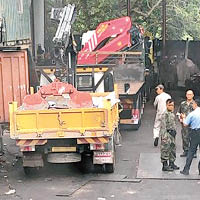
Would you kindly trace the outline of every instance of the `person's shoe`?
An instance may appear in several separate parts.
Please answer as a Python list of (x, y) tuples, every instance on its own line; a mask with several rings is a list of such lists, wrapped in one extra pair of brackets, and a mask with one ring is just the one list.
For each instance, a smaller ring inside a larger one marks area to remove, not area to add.
[(187, 170), (183, 170), (179, 172), (184, 175), (189, 175), (189, 171)]
[(185, 151), (179, 156), (182, 157), (187, 157), (188, 152), (186, 151)]
[(162, 171), (166, 171), (170, 172), (174, 170), (173, 169), (172, 167), (168, 165), (167, 161), (163, 162), (163, 164)]
[(193, 156), (193, 158), (197, 158), (197, 154), (195, 153)]
[(174, 162), (170, 162), (169, 166), (173, 169), (175, 170), (179, 170), (180, 169), (176, 164), (175, 166)]
[(157, 136), (154, 141), (154, 146), (157, 147), (158, 146), (158, 142), (159, 138)]

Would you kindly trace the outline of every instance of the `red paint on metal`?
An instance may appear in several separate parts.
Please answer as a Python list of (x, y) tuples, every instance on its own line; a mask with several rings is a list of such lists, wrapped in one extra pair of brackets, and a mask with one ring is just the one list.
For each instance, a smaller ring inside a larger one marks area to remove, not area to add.
[(48, 104), (45, 100), (45, 99), (42, 98), (40, 94), (36, 93), (34, 94), (25, 96), (23, 101), (23, 105), (22, 103), (24, 109), (29, 110), (42, 109), (46, 109), (48, 108)]
[(139, 109), (132, 109), (132, 119), (134, 120), (139, 119), (140, 112)]
[(67, 94), (68, 94), (70, 98), (65, 100), (66, 101), (68, 108), (89, 108), (93, 106), (92, 98), (90, 94), (85, 92), (80, 92), (75, 89), (71, 84), (60, 82), (59, 80), (55, 80), (55, 81), (51, 83), (40, 88), (40, 90), (35, 94), (26, 96), (23, 101), (23, 105), (24, 109), (42, 109), (40, 108), (47, 109), (48, 107), (48, 103), (45, 99), (46, 97), (51, 96), (61, 96)]
[(92, 98), (90, 94), (85, 92), (80, 92), (76, 90), (75, 92), (74, 90), (74, 92), (70, 94), (71, 102), (71, 107), (74, 108), (81, 108), (86, 107), (86, 108), (94, 106), (93, 105)]
[(87, 144), (88, 143), (86, 139), (82, 138), (79, 138), (79, 141), (83, 144)]
[(0, 52), (0, 122), (8, 122), (9, 120), (9, 110), (8, 103), (12, 101), (17, 101), (19, 107), (22, 103), (22, 101), (25, 95), (27, 95), (27, 91), (29, 90), (28, 66), (27, 56), (27, 53), (24, 49), (19, 51), (12, 52)]
[[(131, 39), (129, 30), (130, 30), (132, 25), (131, 18), (127, 16), (121, 18), (108, 21), (98, 24), (100, 25), (96, 28), (95, 32), (85, 45), (81, 51), (79, 52), (77, 62), (79, 65), (84, 64), (93, 64), (100, 63), (106, 58), (110, 55), (108, 54), (104, 54), (98, 55), (98, 61), (97, 59), (95, 54), (90, 54), (90, 52), (94, 51), (98, 54), (98, 52), (104, 52), (108, 51), (112, 52), (119, 51), (124, 48), (127, 47), (131, 46)], [(98, 45), (104, 41), (105, 39), (109, 39), (109, 37), (113, 39), (107, 43), (102, 47), (98, 49), (97, 50)], [(112, 38), (114, 35), (115, 37)]]
[(70, 94), (76, 91), (76, 90), (71, 84), (60, 82), (60, 81), (56, 79), (55, 81), (51, 83), (40, 88), (39, 92), (43, 98), (44, 97), (51, 95), (58, 96), (59, 96), (63, 94)]

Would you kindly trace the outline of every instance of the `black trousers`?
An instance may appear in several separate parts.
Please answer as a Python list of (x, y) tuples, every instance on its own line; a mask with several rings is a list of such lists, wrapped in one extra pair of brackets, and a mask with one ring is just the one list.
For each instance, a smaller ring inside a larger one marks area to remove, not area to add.
[[(200, 130), (196, 131), (197, 130), (191, 130), (190, 134), (191, 142), (190, 140), (190, 145), (187, 157), (186, 162), (184, 169), (184, 171), (189, 171), (193, 158), (193, 157), (196, 152), (198, 145), (200, 145)], [(200, 160), (198, 165), (199, 167), (200, 169)]]

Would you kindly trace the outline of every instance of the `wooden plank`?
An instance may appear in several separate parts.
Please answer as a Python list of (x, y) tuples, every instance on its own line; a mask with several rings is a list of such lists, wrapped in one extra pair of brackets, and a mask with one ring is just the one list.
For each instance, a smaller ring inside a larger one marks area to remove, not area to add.
[[(141, 81), (142, 82), (132, 81), (119, 81), (121, 82), (117, 82), (118, 89), (118, 93), (121, 94), (130, 94), (128, 95), (136, 94), (143, 85), (145, 83)], [(128, 83), (130, 84), (130, 88), (128, 93), (125, 93), (124, 88), (124, 84), (125, 84)]]

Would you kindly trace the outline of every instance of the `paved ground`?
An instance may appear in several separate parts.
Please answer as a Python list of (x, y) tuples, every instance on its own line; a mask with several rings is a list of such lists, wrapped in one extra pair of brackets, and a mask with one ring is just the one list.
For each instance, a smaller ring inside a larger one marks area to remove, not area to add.
[[(113, 199), (120, 200), (131, 200), (135, 199), (140, 200), (184, 200), (188, 199), (199, 200), (200, 196), (200, 176), (198, 180), (180, 180), (142, 179), (140, 182), (135, 180), (136, 177), (138, 164), (140, 153), (159, 153), (159, 148), (153, 148), (152, 129), (155, 112), (152, 106), (152, 102), (147, 102), (145, 109), (145, 115), (143, 116), (142, 125), (138, 131), (122, 131), (122, 146), (117, 147), (117, 167), (115, 173), (110, 175), (98, 174), (94, 174), (84, 175), (79, 172), (75, 165), (48, 165), (37, 174), (30, 177), (26, 177), (23, 172), (20, 161), (15, 159), (15, 158), (18, 153), (13, 141), (8, 139), (8, 132), (4, 137), (4, 141), (6, 152), (6, 162), (0, 166), (0, 200), (11, 200), (16, 199), (31, 200), (36, 200), (40, 199), (47, 200), (60, 200), (64, 199), (75, 200), (109, 200)], [(181, 153), (181, 148), (180, 127), (178, 127), (179, 133), (177, 137), (177, 152)], [(180, 102), (180, 92), (173, 92), (177, 102)], [(161, 168), (161, 163), (154, 167), (156, 171)], [(9, 191), (15, 194), (4, 194)]]

